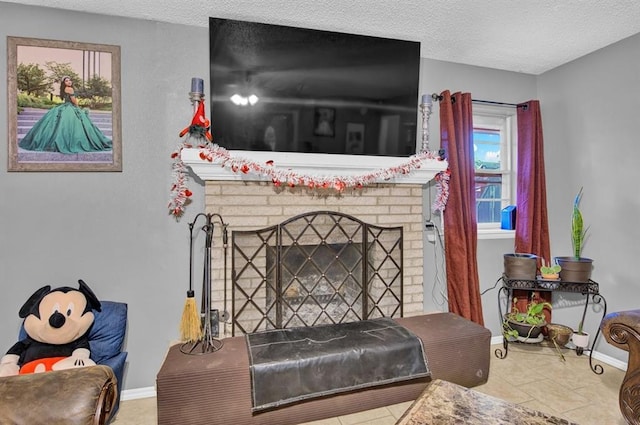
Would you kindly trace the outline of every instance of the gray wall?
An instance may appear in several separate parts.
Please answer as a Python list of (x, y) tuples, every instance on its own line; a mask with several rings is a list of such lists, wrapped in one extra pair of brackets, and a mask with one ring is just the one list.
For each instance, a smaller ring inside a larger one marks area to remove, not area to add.
[[(594, 259), (593, 279), (600, 283), (600, 291), (606, 299), (609, 312), (640, 308), (640, 286), (638, 276), (631, 266), (637, 262), (640, 252), (640, 229), (634, 224), (640, 210), (637, 184), (640, 179), (638, 160), (640, 149), (637, 126), (640, 108), (640, 35), (635, 35), (542, 75), (538, 79), (539, 97), (541, 101), (544, 125), (546, 171), (552, 251), (554, 255), (568, 255), (571, 251), (569, 234), (572, 200), (580, 187), (584, 187), (582, 209), (585, 225), (590, 226), (590, 236), (582, 255)], [(578, 319), (575, 308), (557, 308), (554, 314), (558, 322), (576, 326)], [(622, 360), (627, 361), (627, 354), (600, 339), (595, 350)], [(596, 330), (602, 312), (589, 309), (587, 329)]]
[[(114, 44), (122, 48), (122, 95), (123, 173), (6, 173), (6, 148), (0, 149), (0, 192), (3, 196), (0, 211), (0, 267), (4, 294), (0, 302), (0, 340), (6, 349), (15, 342), (19, 321), (17, 311), (31, 293), (44, 284), (75, 285), (78, 278), (84, 279), (101, 299), (128, 302), (130, 315), (126, 347), (130, 356), (124, 384), (127, 389), (152, 386), (169, 343), (175, 341), (188, 283), (188, 223), (203, 207), (203, 188), (193, 183), (194, 203), (188, 207), (186, 217), (178, 223), (167, 215), (166, 208), (171, 177), (169, 155), (179, 142), (178, 131), (191, 121), (191, 108), (187, 95), (193, 75), (208, 79), (208, 29), (0, 3), (0, 37), (15, 36)], [(594, 278), (600, 281), (611, 310), (634, 308), (640, 289), (629, 267), (637, 255), (638, 229), (628, 224), (639, 207), (633, 186), (639, 174), (634, 158), (638, 150), (631, 123), (638, 114), (638, 40), (637, 36), (539, 77), (423, 59), (422, 92), (470, 91), (475, 98), (516, 103), (538, 97), (541, 101), (545, 133), (547, 176), (553, 253), (560, 256), (569, 250), (568, 223), (572, 197), (580, 186), (585, 186), (584, 214), (593, 234), (584, 253), (595, 258)], [(513, 239), (478, 241), (480, 276), (485, 321), (495, 336), (500, 334), (495, 289), (490, 289), (502, 272), (502, 253), (513, 251)], [(431, 299), (434, 279), (433, 246), (426, 242), (425, 311), (443, 309)], [(572, 325), (577, 319), (574, 307), (558, 309), (558, 320)], [(438, 115), (436, 106), (431, 122), (432, 147), (438, 147)], [(626, 354), (601, 342), (597, 349), (624, 360)], [(6, 81), (6, 42), (0, 54), (0, 81)], [(0, 100), (0, 133), (6, 134), (6, 102)], [(0, 85), (0, 99), (6, 99), (6, 86)], [(587, 325), (596, 326), (595, 314)], [(628, 111), (618, 111), (618, 104)]]
[[(192, 109), (188, 97), (191, 76), (208, 77), (208, 33), (206, 29), (180, 26), (0, 3), (0, 81), (6, 81), (6, 35), (120, 45), (122, 61), (122, 107), (123, 173), (6, 173), (7, 155), (5, 144), (0, 151), (0, 205), (0, 267), (4, 294), (0, 302), (0, 351), (4, 352), (16, 341), (19, 324), (18, 309), (36, 289), (46, 284), (54, 286), (76, 285), (79, 278), (84, 279), (100, 299), (126, 302), (129, 306), (129, 323), (126, 348), (129, 352), (128, 367), (124, 384), (127, 389), (152, 386), (165, 353), (171, 341), (175, 340), (188, 284), (188, 262), (189, 238), (187, 223), (204, 207), (201, 186), (194, 185), (194, 202), (187, 210), (186, 219), (178, 223), (168, 215), (166, 207), (171, 179), (171, 153), (179, 142), (178, 132), (191, 122)], [(0, 83), (0, 134), (7, 135), (6, 86)]]

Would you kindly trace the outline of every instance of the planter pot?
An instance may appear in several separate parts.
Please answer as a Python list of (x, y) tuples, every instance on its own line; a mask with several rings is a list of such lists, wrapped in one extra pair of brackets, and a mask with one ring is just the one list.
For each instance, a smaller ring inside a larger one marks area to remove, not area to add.
[(535, 339), (539, 337), (541, 333), (544, 326), (546, 326), (546, 322), (536, 325), (532, 325), (524, 323), (517, 322), (507, 319), (507, 323), (510, 328), (516, 330), (519, 336), (523, 338), (530, 339)]
[(512, 253), (508, 254), (504, 254), (504, 273), (507, 278), (512, 279), (535, 280), (537, 268), (537, 256), (532, 254), (520, 253)]
[(567, 344), (570, 340), (573, 333), (573, 329), (565, 325), (551, 323), (547, 325), (547, 336), (550, 341), (555, 341), (559, 346), (563, 346)]
[(584, 334), (579, 334), (576, 332), (574, 332), (571, 337), (571, 340), (576, 347), (585, 348), (589, 347), (589, 334), (584, 332), (582, 333)]
[(578, 259), (571, 257), (556, 257), (555, 260), (562, 268), (559, 274), (562, 281), (573, 282), (589, 282), (593, 266), (593, 259), (582, 257)]

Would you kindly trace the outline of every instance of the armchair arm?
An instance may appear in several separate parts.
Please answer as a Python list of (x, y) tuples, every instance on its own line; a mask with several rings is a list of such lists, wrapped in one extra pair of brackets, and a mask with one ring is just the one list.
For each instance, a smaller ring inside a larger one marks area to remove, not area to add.
[(631, 310), (627, 311), (611, 313), (604, 317), (601, 323), (600, 327), (607, 342), (614, 346), (629, 352), (629, 357), (627, 371), (621, 386), (619, 394), (619, 404), (621, 412), (629, 424), (640, 424), (640, 398), (636, 396), (640, 391), (640, 310)]
[(9, 423), (19, 425), (45, 424), (50, 425), (62, 424), (71, 425), (101, 425), (106, 423), (112, 414), (112, 409), (117, 397), (116, 378), (110, 367), (98, 365), (57, 371), (0, 378), (0, 397), (3, 401), (0, 405), (0, 423)]

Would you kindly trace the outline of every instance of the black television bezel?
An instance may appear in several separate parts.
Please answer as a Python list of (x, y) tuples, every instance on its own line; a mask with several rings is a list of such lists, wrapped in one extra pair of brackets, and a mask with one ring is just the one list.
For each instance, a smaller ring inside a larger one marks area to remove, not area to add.
[[(303, 152), (359, 154), (404, 157), (414, 154), (418, 148), (418, 125), (420, 65), (420, 42), (414, 41), (290, 26), (224, 18), (210, 17), (209, 22), (210, 50), (210, 105), (212, 128), (215, 142), (228, 149), (255, 150), (270, 150), (264, 145), (258, 146), (259, 131), (253, 129), (262, 127), (249, 119), (250, 135), (245, 138), (237, 137), (245, 142), (228, 144), (228, 132), (224, 127), (228, 117), (218, 113), (227, 100), (218, 90), (219, 64), (214, 62), (215, 50), (220, 47), (218, 30), (227, 25), (233, 25), (245, 30), (248, 26), (252, 32), (267, 30), (277, 30), (282, 38), (282, 33), (336, 40), (339, 44), (347, 40), (357, 40), (372, 43), (403, 44), (412, 54), (411, 65), (402, 67), (412, 76), (404, 79), (412, 87), (403, 94), (408, 98), (404, 104), (387, 106), (380, 101), (366, 101), (360, 110), (371, 110), (387, 108), (396, 108), (401, 115), (398, 121), (393, 123), (398, 145), (402, 144), (397, 151), (382, 151), (377, 140), (381, 131), (379, 121), (372, 120), (379, 128), (373, 128), (369, 122), (365, 124), (349, 118), (342, 117), (334, 122), (332, 127), (321, 133), (316, 129), (318, 112), (324, 109), (336, 109), (333, 103), (324, 99), (314, 99), (312, 103), (314, 122), (297, 122), (296, 126), (308, 133), (310, 125), (314, 126), (313, 136), (306, 138), (296, 138), (285, 146), (279, 146), (274, 150), (282, 152)], [(360, 151), (348, 151), (347, 138), (350, 133), (360, 138), (360, 130), (370, 143)], [(298, 49), (306, 54), (312, 53), (314, 48)], [(288, 116), (281, 117), (285, 123), (296, 119)], [(288, 124), (287, 134), (299, 134), (288, 129), (292, 125)], [(304, 115), (308, 116), (310, 112), (305, 109)], [(244, 53), (246, 49), (240, 49), (240, 53)], [(344, 151), (340, 151), (340, 146), (344, 146)], [(316, 147), (326, 146), (325, 150)], [(264, 41), (260, 38), (258, 42)]]

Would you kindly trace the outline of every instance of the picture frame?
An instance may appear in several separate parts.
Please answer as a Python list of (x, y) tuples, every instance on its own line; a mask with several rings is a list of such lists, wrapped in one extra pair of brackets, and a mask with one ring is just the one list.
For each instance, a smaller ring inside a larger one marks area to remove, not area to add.
[(120, 46), (111, 45), (7, 36), (8, 171), (95, 171), (122, 172), (122, 167)]
[(335, 137), (335, 118), (336, 112), (334, 108), (322, 107), (316, 107), (314, 113), (314, 135), (324, 137)]
[(360, 154), (364, 153), (365, 124), (361, 123), (347, 123), (345, 140), (346, 140), (345, 152), (348, 154)]

